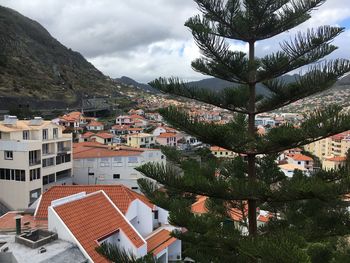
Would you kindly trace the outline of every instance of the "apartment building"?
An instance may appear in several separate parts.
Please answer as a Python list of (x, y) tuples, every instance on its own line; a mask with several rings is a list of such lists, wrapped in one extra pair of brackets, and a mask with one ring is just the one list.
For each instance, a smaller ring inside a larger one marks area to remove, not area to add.
[(350, 148), (350, 131), (348, 131), (323, 139), (304, 146), (305, 150), (310, 152), (319, 158), (322, 162), (326, 160), (327, 158), (336, 157), (345, 157), (347, 152)]
[(39, 117), (29, 120), (19, 120), (14, 116), (5, 116), (5, 120), (0, 122), (0, 201), (10, 209), (22, 209), (26, 208), (38, 198), (45, 191), (54, 185), (72, 184), (72, 159), (71, 155), (72, 143), (72, 134), (62, 134), (62, 127), (49, 121), (45, 121)]
[(77, 184), (85, 184), (89, 185), (100, 184), (121, 184), (138, 191), (137, 179), (141, 178), (142, 176), (135, 168), (143, 164), (150, 162), (162, 164), (166, 164), (166, 159), (160, 150), (154, 149), (123, 147), (113, 147), (91, 142), (84, 143), (75, 143), (73, 147), (74, 155), (74, 177), (73, 182)]

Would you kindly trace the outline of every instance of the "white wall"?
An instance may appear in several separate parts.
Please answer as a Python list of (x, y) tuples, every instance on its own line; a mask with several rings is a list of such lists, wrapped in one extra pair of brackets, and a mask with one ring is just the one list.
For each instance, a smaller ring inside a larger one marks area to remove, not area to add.
[[(176, 240), (175, 242), (168, 247), (168, 259), (172, 261), (182, 260), (181, 259), (181, 249), (182, 245), (180, 240)], [(179, 255), (179, 259), (178, 257)]]
[(141, 201), (137, 199), (130, 204), (127, 212), (125, 216), (137, 230), (140, 234), (141, 236), (145, 237), (149, 235), (153, 230), (153, 223), (152, 225), (153, 216), (152, 209)]

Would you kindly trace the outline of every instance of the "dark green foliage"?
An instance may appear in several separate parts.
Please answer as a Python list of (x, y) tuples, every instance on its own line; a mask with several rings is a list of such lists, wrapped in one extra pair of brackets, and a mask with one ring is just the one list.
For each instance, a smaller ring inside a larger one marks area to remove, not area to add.
[(146, 256), (139, 258), (137, 258), (132, 254), (128, 251), (121, 249), (116, 245), (114, 245), (110, 243), (102, 243), (98, 248), (97, 246), (96, 251), (105, 257), (112, 262), (125, 263), (157, 263), (157, 261), (153, 256), (152, 254), (147, 254)]
[[(175, 78), (160, 78), (151, 82), (152, 86), (164, 92), (208, 103), (232, 111), (233, 120), (225, 125), (203, 123), (177, 108), (172, 107), (159, 111), (170, 124), (196, 137), (205, 143), (216, 145), (241, 154), (232, 160), (221, 161), (210, 158), (198, 162), (177, 157), (175, 163), (164, 165), (145, 164), (136, 169), (156, 182), (145, 179), (138, 180), (142, 191), (156, 204), (170, 211), (170, 223), (186, 229), (184, 233), (174, 232), (173, 236), (181, 239), (185, 245), (185, 254), (201, 262), (344, 262), (349, 253), (349, 246), (346, 238), (350, 233), (350, 223), (349, 202), (343, 197), (350, 192), (350, 175), (348, 166), (334, 171), (316, 171), (308, 175), (296, 170), (292, 178), (286, 177), (280, 170), (275, 161), (278, 154), (285, 150), (301, 146), (350, 129), (350, 116), (336, 105), (318, 109), (306, 115), (300, 125), (285, 124), (269, 130), (266, 135), (257, 134), (254, 124), (255, 116), (260, 113), (274, 110), (311, 95), (327, 90), (341, 77), (350, 70), (349, 60), (340, 59), (319, 62), (322, 58), (337, 49), (331, 43), (345, 28), (322, 26), (297, 35), (290, 41), (280, 43), (281, 51), (259, 58), (255, 57), (255, 43), (260, 40), (267, 39), (295, 27), (310, 18), (310, 12), (325, 2), (324, 0), (226, 0), (195, 0), (202, 14), (190, 18), (185, 25), (190, 28), (202, 55), (192, 63), (193, 70), (233, 83), (227, 89), (217, 92), (207, 89), (199, 89)], [(283, 81), (280, 76), (311, 63), (313, 64), (306, 73), (290, 82)], [(194, 214), (191, 209), (194, 199), (198, 195), (206, 197), (204, 214)], [(230, 50), (231, 39), (243, 41), (249, 44), (249, 53)], [(256, 214), (258, 208), (270, 211), (269, 220), (265, 225), (258, 225)], [(270, 93), (264, 96), (256, 95), (256, 87), (263, 84)]]

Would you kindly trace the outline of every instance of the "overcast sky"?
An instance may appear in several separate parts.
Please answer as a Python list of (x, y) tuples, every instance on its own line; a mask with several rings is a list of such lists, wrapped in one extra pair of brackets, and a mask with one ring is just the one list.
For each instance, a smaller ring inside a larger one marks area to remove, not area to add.
[[(183, 25), (186, 19), (198, 12), (197, 7), (192, 0), (152, 0), (148, 1), (138, 0), (6, 0), (0, 0), (0, 4), (14, 9), (26, 16), (39, 22), (57, 39), (66, 46), (82, 54), (101, 71), (108, 76), (115, 77), (127, 76), (141, 82), (147, 82), (159, 76), (177, 76), (187, 80), (195, 80), (207, 77), (194, 72), (191, 68), (190, 64), (192, 60), (200, 55), (188, 29)], [(313, 13), (313, 18), (301, 26), (299, 30), (326, 24), (344, 26), (348, 29), (334, 43), (340, 47), (331, 57), (337, 57), (350, 58), (350, 7), (349, 0), (328, 0), (324, 5)], [(293, 35), (293, 30), (277, 38), (257, 43), (258, 56), (278, 49), (280, 40)], [(239, 42), (234, 42), (233, 48), (245, 51), (247, 46)]]

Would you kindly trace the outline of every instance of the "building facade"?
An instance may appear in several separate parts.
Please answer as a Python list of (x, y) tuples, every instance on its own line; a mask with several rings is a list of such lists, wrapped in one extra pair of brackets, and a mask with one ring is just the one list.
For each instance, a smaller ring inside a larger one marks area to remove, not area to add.
[(73, 182), (77, 184), (85, 184), (89, 185), (98, 184), (122, 184), (134, 190), (138, 190), (137, 179), (141, 178), (142, 176), (135, 168), (143, 164), (150, 162), (162, 164), (166, 164), (166, 159), (160, 150), (152, 149), (136, 149), (128, 147), (108, 147), (94, 143), (78, 143), (73, 146), (74, 152), (74, 175)]
[(4, 121), (0, 121), (0, 201), (11, 209), (22, 209), (26, 208), (38, 198), (45, 191), (53, 185), (72, 184), (72, 134), (62, 134), (62, 127), (49, 121), (45, 121), (38, 117), (32, 120), (23, 121), (19, 120), (14, 116), (6, 116)]

